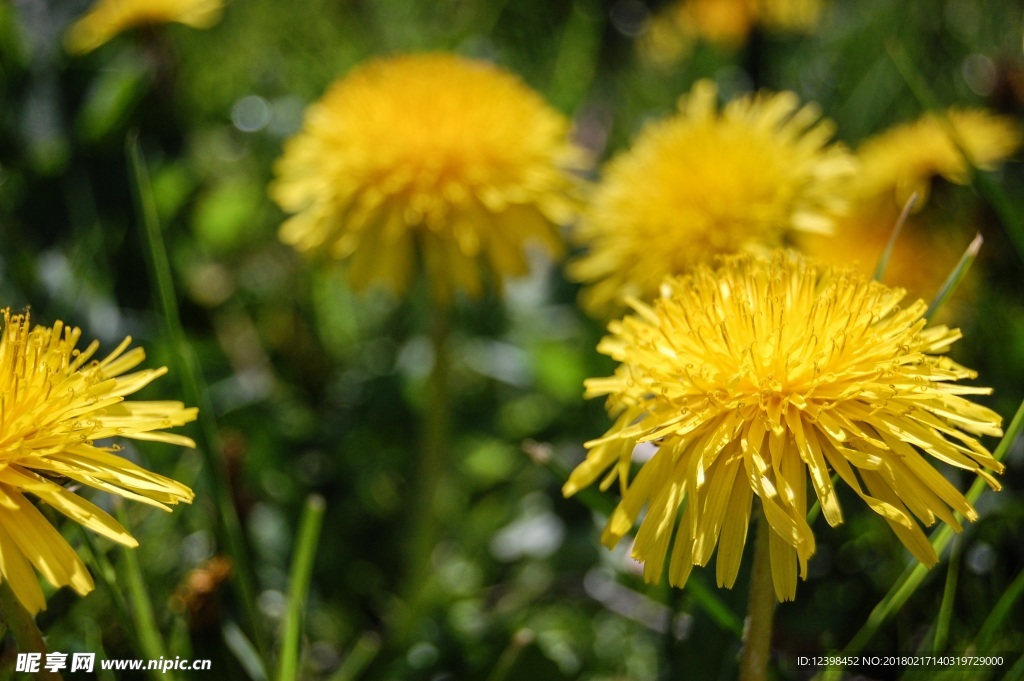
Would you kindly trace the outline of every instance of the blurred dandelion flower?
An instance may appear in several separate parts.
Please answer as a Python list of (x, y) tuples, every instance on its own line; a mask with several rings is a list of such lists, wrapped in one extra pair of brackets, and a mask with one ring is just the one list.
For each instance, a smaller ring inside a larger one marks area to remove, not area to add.
[(701, 80), (681, 102), (679, 115), (645, 127), (632, 149), (611, 160), (576, 235), (588, 252), (570, 266), (570, 276), (589, 285), (581, 296), (584, 306), (593, 313), (621, 309), (624, 297), (652, 298), (666, 275), (684, 273), (715, 255), (780, 245), (795, 232), (829, 232), (835, 217), (844, 210), (847, 181), (855, 167), (851, 156), (842, 146), (828, 144), (834, 127), (810, 105), (801, 107), (795, 94), (788, 92), (746, 97), (730, 102), (720, 114), (717, 109), (715, 85)]
[[(956, 267), (964, 249), (975, 232), (960, 224), (946, 225), (938, 230), (934, 220), (925, 221), (918, 216), (910, 216), (893, 245), (890, 260), (880, 281), (905, 289), (910, 299), (920, 298), (929, 301), (938, 293), (949, 274)], [(899, 218), (899, 209), (895, 203), (872, 201), (858, 205), (851, 214), (839, 220), (832, 235), (803, 234), (796, 241), (801, 252), (824, 265), (854, 267), (866, 277), (872, 277)], [(976, 278), (968, 277), (961, 282), (956, 295), (960, 302), (971, 299), (977, 291)], [(945, 302), (938, 314), (945, 320), (958, 318), (955, 299)]]
[(894, 127), (864, 142), (856, 152), (863, 166), (854, 185), (855, 191), (865, 199), (893, 191), (896, 204), (903, 205), (914, 191), (919, 195), (918, 207), (922, 206), (927, 199), (932, 178), (938, 175), (957, 184), (969, 183), (971, 166), (984, 170), (992, 170), (1015, 153), (1021, 147), (1021, 130), (1013, 119), (978, 109), (964, 109), (952, 108), (941, 114), (929, 113), (917, 120)]
[[(683, 509), (667, 574), (672, 585), (684, 586), (694, 565), (706, 565), (718, 545), (716, 571), (719, 585), (729, 587), (736, 581), (755, 494), (770, 529), (770, 563), (776, 595), (781, 601), (795, 598), (798, 565), (803, 578), (816, 541), (807, 520), (808, 478), (830, 526), (844, 519), (830, 477), (833, 471), (884, 520), (919, 561), (932, 566), (938, 558), (918, 522), (931, 525), (937, 518), (960, 530), (954, 510), (972, 521), (978, 516), (966, 499), (927, 459), (931, 458), (979, 474), (995, 489), (999, 485), (989, 472), (1003, 469), (973, 435), (1001, 435), (999, 415), (961, 396), (990, 393), (989, 389), (953, 384), (976, 374), (942, 355), (961, 334), (944, 326), (926, 327), (921, 300), (900, 309), (903, 292), (866, 279), (851, 270), (819, 268), (790, 252), (777, 251), (768, 261), (746, 253), (725, 259), (717, 271), (703, 265), (690, 275), (666, 280), (662, 296), (650, 306), (634, 300), (635, 313), (612, 323), (598, 350), (621, 363), (611, 377), (587, 380), (587, 397), (606, 395), (615, 423), (604, 436), (587, 443), (588, 457), (572, 473), (562, 492), (570, 496), (603, 476), (603, 489), (619, 479), (623, 498), (606, 525), (601, 542), (613, 547), (632, 527), (647, 506), (633, 545), (633, 557), (644, 562), (645, 579), (659, 581), (679, 511)], [(656, 443), (657, 451), (629, 481), (632, 450), (640, 442)]]
[(124, 31), (142, 26), (167, 23), (181, 23), (197, 29), (209, 28), (219, 20), (223, 11), (223, 0), (98, 0), (91, 10), (72, 25), (64, 39), (69, 52), (80, 54), (90, 52)]
[(439, 298), (448, 299), (457, 288), (477, 296), (483, 289), (479, 265), (487, 265), (497, 276), (522, 275), (528, 270), (523, 248), (531, 239), (557, 254), (562, 247), (555, 224), (569, 221), (574, 215), (576, 182), (566, 169), (582, 166), (583, 153), (567, 141), (568, 122), (514, 75), (490, 64), (440, 52), (375, 60), (357, 67), (308, 110), (302, 131), (286, 144), (269, 193), (285, 211), (295, 214), (281, 226), (280, 238), (300, 251), (318, 251), (338, 260), (348, 260), (350, 283), (360, 290), (372, 281), (382, 282), (397, 294), (407, 289), (419, 258)]
[(129, 372), (145, 359), (142, 348), (128, 349), (130, 337), (102, 360), (92, 359), (99, 346), (95, 341), (83, 350), (75, 349), (82, 332), (56, 321), (53, 327), (31, 326), (28, 314), (13, 316), (4, 309), (2, 339), (0, 343), (0, 578), (7, 581), (23, 606), (33, 614), (46, 607), (35, 570), (56, 588), (66, 585), (83, 595), (93, 589), (93, 582), (84, 564), (55, 528), (27, 497), (26, 493), (91, 530), (127, 546), (137, 546), (136, 540), (107, 513), (61, 484), (67, 480), (162, 508), (194, 499), (192, 491), (180, 483), (144, 469), (117, 455), (117, 447), (95, 442), (117, 436), (194, 447), (191, 439), (163, 431), (195, 420), (198, 410), (170, 401), (128, 401), (124, 399), (167, 372), (165, 368)]
[(731, 49), (740, 47), (756, 27), (762, 26), (768, 31), (785, 33), (810, 31), (817, 24), (822, 8), (821, 0), (681, 0), (670, 5), (653, 17), (639, 44), (641, 56), (654, 63), (666, 66), (675, 64), (690, 53), (699, 39)]

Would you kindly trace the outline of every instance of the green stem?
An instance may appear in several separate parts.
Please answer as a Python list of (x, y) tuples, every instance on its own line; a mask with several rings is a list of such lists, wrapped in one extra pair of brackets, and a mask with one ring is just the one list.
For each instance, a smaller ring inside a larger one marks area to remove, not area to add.
[(952, 616), (960, 565), (960, 543), (958, 538), (954, 542), (950, 560), (947, 569), (946, 581), (935, 627), (934, 636), (931, 652), (938, 653), (944, 650), (947, 644)]
[[(137, 632), (142, 654), (152, 660), (166, 657), (166, 649), (154, 615), (154, 611), (139, 559), (134, 547), (121, 547), (123, 572), (130, 598), (129, 602), (132, 619)], [(122, 506), (117, 519), (130, 531), (127, 515)], [(161, 672), (155, 670), (151, 675), (162, 678)]]
[(331, 678), (330, 681), (356, 681), (379, 653), (381, 646), (380, 637), (374, 632), (364, 632), (348, 655)]
[(313, 494), (308, 497), (300, 523), (299, 533), (291, 567), (288, 600), (288, 609), (285, 623), (278, 677), (278, 681), (293, 681), (298, 676), (300, 642), (303, 616), (306, 611), (306, 604), (311, 578), (312, 570), (325, 509), (325, 500), (319, 495)]
[[(880, 626), (909, 599), (925, 579), (928, 568), (915, 560), (908, 566), (883, 598), (875, 607), (862, 627), (843, 650), (843, 654), (850, 655), (858, 653), (866, 646)], [(993, 453), (993, 458), (1000, 462), (1024, 428), (1024, 401), (1022, 401), (1003, 437)], [(953, 530), (949, 525), (943, 524), (930, 535), (930, 541), (937, 555), (941, 555), (953, 537)], [(972, 484), (964, 498), (973, 505), (987, 486), (983, 479), (977, 478)], [(956, 512), (957, 519), (962, 521), (962, 516)]]
[(771, 573), (769, 536), (771, 531), (766, 519), (762, 517), (759, 522), (754, 554), (748, 605), (748, 613), (740, 662), (740, 681), (767, 681), (774, 610), (776, 605), (776, 599)]
[(896, 222), (881, 256), (876, 266), (873, 278), (876, 281), (881, 282), (886, 271), (896, 242), (904, 226), (909, 215), (918, 199), (918, 195), (915, 191), (909, 198), (905, 204)]
[(130, 608), (123, 592), (118, 583), (117, 574), (115, 569), (107, 555), (97, 547), (96, 542), (89, 530), (77, 525), (82, 542), (79, 546), (79, 551), (82, 555), (87, 565), (91, 567), (96, 580), (106, 591), (112, 603), (121, 625), (133, 649), (142, 651), (142, 644), (139, 639), (139, 634), (134, 623)]
[(1002, 631), (1002, 626), (1007, 617), (1012, 613), (1014, 607), (1024, 596), (1024, 571), (1020, 571), (1013, 581), (1004, 591), (986, 619), (975, 639), (978, 651), (982, 654), (992, 649), (993, 643), (998, 633)]
[(406, 612), (399, 627), (399, 640), (405, 638), (416, 619), (421, 608), (424, 587), (430, 570), (431, 555), (437, 542), (439, 521), (437, 511), (438, 490), (441, 486), (448, 457), (450, 426), (450, 400), (449, 395), (451, 310), (445, 301), (434, 301), (430, 333), (434, 354), (434, 363), (428, 379), (427, 398), (423, 413), (421, 448), (411, 501), (411, 522), (406, 561), (405, 585), (402, 593)]
[(957, 265), (949, 275), (925, 313), (925, 318), (931, 320), (949, 296), (958, 288), (977, 256), (984, 241), (979, 232), (966, 249)]
[(199, 407), (200, 450), (204, 460), (204, 471), (219, 521), (216, 527), (219, 540), (225, 545), (237, 569), (232, 582), (243, 613), (264, 667), (269, 659), (262, 618), (257, 614), (255, 580), (250, 570), (253, 565), (234, 504), (225, 463), (219, 455), (220, 447), (217, 427), (203, 377), (181, 322), (169, 261), (164, 244), (148, 173), (140, 152), (137, 135), (129, 135), (126, 144), (138, 216), (144, 227), (147, 262), (155, 287), (165, 329), (180, 363), (182, 386), (188, 402)]
[(40, 655), (39, 668), (34, 678), (59, 680), (63, 677), (59, 673), (47, 671), (44, 665), (47, 652), (47, 648), (43, 637), (36, 624), (33, 616), (28, 613), (18, 600), (8, 582), (0, 580), (0, 619), (6, 624), (12, 635), (19, 653), (34, 653)]
[(489, 676), (487, 681), (506, 681), (510, 672), (524, 649), (534, 642), (535, 636), (534, 631), (527, 629), (519, 629), (512, 637), (496, 663)]

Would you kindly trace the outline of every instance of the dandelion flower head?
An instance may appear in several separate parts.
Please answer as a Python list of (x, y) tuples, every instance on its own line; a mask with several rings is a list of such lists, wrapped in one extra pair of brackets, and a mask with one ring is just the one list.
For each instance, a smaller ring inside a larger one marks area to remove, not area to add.
[(969, 182), (971, 165), (983, 170), (993, 170), (1017, 152), (1021, 145), (1021, 130), (1013, 119), (978, 109), (952, 108), (941, 114), (929, 113), (917, 120), (894, 127), (865, 141), (856, 152), (863, 166), (855, 184), (857, 193), (866, 199), (892, 192), (895, 203), (902, 206), (913, 193), (919, 194), (918, 206), (922, 206), (928, 197), (931, 180), (938, 175), (958, 185)]
[(457, 289), (477, 296), (483, 289), (482, 264), (499, 277), (523, 275), (528, 269), (523, 246), (532, 240), (554, 254), (562, 249), (556, 223), (568, 222), (575, 214), (577, 180), (567, 171), (582, 164), (582, 152), (567, 141), (568, 122), (514, 75), (488, 63), (443, 53), (427, 53), (375, 60), (356, 67), (309, 108), (302, 130), (288, 142), (275, 168), (277, 177), (270, 190), (275, 201), (292, 216), (281, 227), (280, 238), (302, 252), (318, 252), (348, 263), (349, 280), (357, 290), (376, 280), (398, 294), (407, 288), (420, 260), (438, 296), (446, 299)]
[(834, 220), (844, 209), (847, 181), (854, 169), (852, 157), (842, 146), (828, 144), (834, 128), (812, 105), (801, 106), (795, 94), (788, 92), (741, 97), (718, 112), (715, 85), (701, 80), (682, 101), (678, 115), (646, 126), (632, 148), (611, 161), (576, 234), (588, 251), (569, 268), (570, 276), (588, 285), (581, 296), (584, 306), (594, 313), (621, 309), (624, 295), (649, 299), (655, 296), (664, 276), (684, 273), (717, 255), (781, 245), (796, 232), (829, 232)]
[[(659, 581), (674, 532), (675, 538), (667, 575), (672, 585), (684, 586), (694, 565), (706, 566), (717, 548), (716, 570), (718, 585), (730, 587), (736, 579), (756, 495), (770, 531), (770, 563), (777, 598), (790, 601), (816, 547), (808, 521), (808, 480), (830, 526), (844, 520), (831, 478), (834, 473), (885, 520), (914, 557), (930, 567), (938, 558), (920, 526), (940, 520), (960, 529), (954, 511), (973, 521), (978, 516), (965, 498), (932, 464), (940, 462), (976, 473), (997, 488), (992, 473), (1003, 469), (975, 436), (1001, 434), (999, 415), (964, 396), (990, 393), (989, 389), (955, 384), (976, 374), (942, 355), (961, 335), (945, 326), (926, 327), (923, 301), (899, 308), (903, 292), (869, 280), (851, 270), (820, 268), (790, 252), (777, 251), (767, 260), (747, 253), (724, 259), (719, 270), (700, 265), (691, 275), (667, 279), (661, 297), (649, 305), (633, 300), (634, 313), (612, 323), (598, 350), (621, 363), (612, 376), (586, 381), (587, 396), (605, 396), (615, 423), (604, 436), (587, 443), (589, 453), (562, 488), (567, 497), (603, 477), (603, 488), (619, 480), (623, 497), (608, 522), (601, 541), (611, 548), (627, 534), (647, 507), (633, 545), (633, 557), (644, 562), (645, 579)], [(655, 443), (657, 451), (630, 481), (631, 453), (638, 442)]]
[(195, 420), (198, 411), (173, 401), (133, 401), (125, 399), (165, 373), (167, 368), (134, 370), (145, 359), (142, 348), (129, 349), (129, 338), (103, 359), (95, 359), (98, 342), (78, 350), (81, 329), (65, 327), (59, 320), (53, 327), (30, 327), (29, 315), (12, 315), (4, 309), (0, 357), (0, 579), (7, 581), (23, 606), (33, 614), (45, 608), (45, 599), (36, 576), (36, 571), (55, 587), (68, 586), (84, 596), (94, 585), (84, 564), (30, 497), (99, 534), (128, 546), (137, 546), (136, 540), (109, 514), (62, 484), (69, 481), (165, 509), (180, 502), (191, 502), (194, 493), (185, 485), (147, 470), (118, 455), (118, 446), (99, 443), (109, 438), (122, 437), (194, 447), (193, 440), (164, 430)]
[(118, 34), (137, 27), (169, 23), (179, 23), (198, 29), (209, 28), (219, 20), (223, 11), (223, 0), (98, 0), (89, 12), (75, 22), (66, 34), (66, 44), (70, 52), (77, 54), (87, 53), (102, 45)]

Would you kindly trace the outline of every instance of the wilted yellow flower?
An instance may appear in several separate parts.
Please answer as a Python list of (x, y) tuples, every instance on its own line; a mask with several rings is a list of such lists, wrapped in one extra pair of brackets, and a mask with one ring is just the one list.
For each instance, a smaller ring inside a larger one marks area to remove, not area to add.
[(69, 52), (80, 54), (90, 52), (124, 31), (141, 26), (168, 23), (181, 23), (197, 29), (208, 28), (220, 20), (223, 10), (223, 0), (98, 0), (91, 10), (72, 25), (64, 39)]
[[(834, 472), (886, 521), (914, 556), (929, 567), (938, 560), (918, 521), (930, 526), (937, 518), (959, 529), (953, 510), (974, 521), (978, 515), (959, 491), (929, 462), (930, 458), (973, 472), (998, 488), (988, 469), (999, 473), (1003, 468), (973, 435), (1001, 435), (999, 415), (961, 396), (990, 393), (989, 389), (953, 384), (976, 374), (942, 355), (961, 334), (944, 326), (925, 327), (923, 301), (899, 308), (903, 292), (869, 280), (850, 270), (818, 268), (790, 252), (777, 252), (768, 261), (749, 254), (726, 258), (718, 271), (702, 265), (693, 274), (666, 280), (662, 296), (650, 306), (633, 300), (635, 313), (612, 323), (598, 350), (621, 363), (611, 377), (587, 380), (587, 397), (608, 395), (608, 408), (617, 420), (604, 436), (587, 443), (588, 457), (572, 473), (562, 492), (569, 496), (603, 476), (602, 488), (619, 479), (623, 498), (605, 527), (602, 541), (611, 548), (627, 533), (647, 506), (633, 545), (633, 557), (644, 562), (645, 579), (659, 581), (674, 530), (675, 540), (668, 572), (672, 585), (684, 586), (694, 565), (706, 565), (717, 547), (717, 581), (727, 588), (734, 583), (746, 539), (754, 495), (770, 529), (770, 562), (776, 594), (781, 601), (795, 597), (798, 565), (802, 577), (816, 544), (807, 519), (808, 478), (828, 523), (837, 526), (844, 519), (830, 477)], [(657, 452), (630, 481), (631, 451), (641, 441), (657, 444)]]
[(589, 285), (582, 295), (583, 304), (594, 313), (620, 308), (624, 295), (652, 298), (666, 275), (684, 273), (716, 255), (780, 245), (796, 231), (828, 232), (845, 205), (846, 184), (854, 169), (852, 158), (842, 146), (828, 144), (834, 127), (811, 106), (802, 106), (792, 92), (747, 96), (731, 102), (719, 114), (714, 84), (701, 80), (681, 102), (679, 115), (646, 126), (631, 149), (611, 161), (578, 230), (578, 240), (588, 248), (584, 256), (570, 266), (570, 276)]
[(919, 196), (918, 207), (927, 200), (931, 180), (938, 175), (954, 183), (965, 184), (970, 180), (970, 166), (990, 171), (1016, 153), (1021, 144), (1021, 129), (1013, 119), (977, 109), (952, 108), (941, 114), (928, 113), (916, 121), (897, 126), (865, 141), (856, 152), (863, 166), (854, 185), (855, 191), (866, 199), (892, 192), (896, 203), (902, 206), (915, 191)]
[(302, 131), (289, 141), (275, 169), (277, 177), (270, 190), (274, 200), (293, 216), (281, 226), (280, 239), (302, 251), (316, 251), (349, 263), (349, 279), (356, 289), (378, 280), (398, 293), (407, 288), (420, 260), (438, 296), (448, 298), (455, 288), (476, 296), (482, 289), (480, 265), (488, 266), (499, 277), (526, 273), (523, 245), (533, 240), (555, 253), (562, 248), (555, 224), (573, 217), (575, 182), (566, 169), (581, 164), (582, 153), (567, 141), (568, 122), (512, 74), (490, 64), (441, 52), (373, 60), (354, 69), (308, 110)]
[(55, 587), (67, 585), (83, 596), (94, 588), (91, 576), (79, 557), (29, 498), (27, 494), (86, 527), (124, 545), (137, 546), (136, 540), (109, 514), (61, 484), (67, 480), (162, 508), (194, 499), (192, 491), (180, 483), (144, 469), (117, 455), (117, 446), (97, 443), (116, 436), (194, 447), (191, 439), (163, 430), (195, 420), (198, 410), (170, 401), (128, 401), (124, 399), (165, 373), (166, 368), (131, 371), (145, 359), (142, 348), (129, 349), (130, 337), (102, 360), (93, 359), (99, 345), (95, 341), (81, 351), (76, 347), (82, 331), (56, 322), (53, 327), (30, 327), (28, 314), (12, 316), (4, 309), (0, 359), (0, 579), (6, 580), (25, 608), (33, 614), (45, 608), (45, 599), (35, 574), (36, 570)]

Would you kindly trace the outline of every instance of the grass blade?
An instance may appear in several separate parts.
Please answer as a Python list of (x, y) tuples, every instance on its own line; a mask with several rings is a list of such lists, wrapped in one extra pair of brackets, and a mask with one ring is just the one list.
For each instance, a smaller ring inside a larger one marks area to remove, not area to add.
[(303, 616), (306, 611), (306, 601), (310, 585), (312, 570), (325, 509), (325, 500), (319, 495), (308, 496), (300, 523), (298, 537), (290, 572), (288, 602), (280, 659), (278, 681), (294, 681), (298, 676), (300, 640), (301, 636)]
[(364, 632), (360, 637), (348, 655), (330, 679), (330, 681), (356, 681), (375, 658), (381, 649), (381, 641), (379, 635), (373, 632)]
[[(914, 561), (897, 580), (886, 595), (874, 608), (865, 623), (843, 650), (846, 655), (861, 652), (880, 626), (907, 601), (924, 580), (928, 570), (924, 565)], [(992, 454), (995, 459), (1001, 461), (1024, 427), (1024, 401), (1022, 401), (1004, 436)], [(940, 556), (952, 538), (953, 532), (949, 525), (944, 524), (932, 533), (930, 540), (936, 552)], [(988, 485), (979, 477), (974, 482), (965, 496), (972, 505)], [(958, 513), (957, 518), (963, 520)]]
[(1016, 577), (1007, 589), (1002, 594), (983, 624), (976, 638), (977, 650), (984, 652), (990, 651), (994, 638), (1003, 623), (1010, 614), (1017, 603), (1024, 595), (1024, 569)]
[(265, 668), (269, 658), (263, 624), (256, 611), (255, 579), (251, 573), (252, 562), (233, 500), (224, 463), (220, 456), (218, 431), (202, 374), (181, 322), (169, 261), (164, 244), (149, 176), (141, 155), (137, 135), (129, 135), (125, 144), (136, 204), (137, 216), (143, 227), (147, 264), (155, 287), (165, 332), (170, 340), (179, 362), (179, 375), (187, 402), (199, 408), (200, 441), (207, 481), (218, 515), (217, 534), (221, 544), (225, 546), (237, 569), (232, 583), (257, 650)]
[(223, 639), (225, 645), (246, 672), (252, 681), (267, 681), (268, 677), (259, 655), (251, 641), (234, 621), (228, 620), (222, 626), (221, 631)]
[(926, 311), (925, 318), (931, 320), (950, 295), (956, 290), (965, 277), (971, 266), (976, 259), (983, 243), (983, 239), (980, 233), (977, 233), (961, 257), (957, 265), (947, 278)]
[(1024, 219), (1019, 208), (1015, 207), (1013, 203), (1007, 195), (991, 177), (976, 168), (972, 168), (972, 183), (974, 187), (994, 211), (1015, 249), (1021, 261), (1024, 262)]
[[(142, 654), (150, 660), (155, 660), (165, 657), (167, 653), (162, 636), (156, 622), (152, 604), (136, 549), (131, 547), (121, 547), (123, 573), (127, 583), (128, 601)], [(118, 514), (118, 520), (127, 531), (132, 532), (123, 506)], [(157, 676), (161, 671), (157, 670)]]
[(931, 651), (938, 652), (944, 650), (947, 643), (960, 566), (961, 553), (959, 539), (954, 544), (949, 563), (947, 567), (946, 581), (936, 623), (934, 629), (934, 636)]
[(79, 546), (79, 550), (85, 561), (93, 570), (93, 574), (98, 577), (98, 582), (104, 586), (118, 616), (125, 634), (131, 643), (133, 649), (142, 650), (142, 645), (132, 618), (131, 610), (122, 590), (118, 585), (116, 571), (106, 554), (96, 546), (96, 541), (90, 532), (80, 527), (80, 535), (83, 541)]
[(905, 204), (896, 222), (885, 247), (878, 261), (873, 277), (875, 281), (881, 282), (890, 260), (896, 242), (904, 226), (909, 215), (918, 199), (918, 194), (914, 191)]

